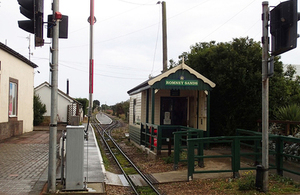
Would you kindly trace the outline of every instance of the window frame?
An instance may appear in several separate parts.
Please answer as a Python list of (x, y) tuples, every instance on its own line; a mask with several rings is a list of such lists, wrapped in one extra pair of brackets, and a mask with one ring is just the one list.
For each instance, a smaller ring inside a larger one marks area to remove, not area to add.
[[(17, 79), (9, 78), (9, 82), (8, 99), (8, 117), (10, 118), (14, 118), (18, 116), (18, 81)], [(11, 91), (11, 85), (14, 86), (14, 87), (13, 91)], [(14, 96), (14, 100), (11, 100), (11, 95), (13, 95)], [(12, 93), (14, 94), (11, 94)]]
[(136, 108), (137, 100), (135, 99), (133, 99), (133, 124), (136, 124)]

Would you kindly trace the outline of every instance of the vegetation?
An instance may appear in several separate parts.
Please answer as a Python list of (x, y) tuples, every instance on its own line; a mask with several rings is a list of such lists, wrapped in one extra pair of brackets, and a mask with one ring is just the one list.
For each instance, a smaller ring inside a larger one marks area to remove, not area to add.
[(83, 115), (85, 116), (87, 113), (88, 112), (87, 109), (89, 105), (89, 100), (86, 98), (76, 98), (76, 100), (82, 104), (83, 108)]
[(100, 101), (98, 100), (94, 100), (93, 103), (93, 110), (96, 108), (98, 108), (98, 112), (100, 109)]
[[(186, 64), (215, 83), (216, 87), (211, 91), (211, 131), (212, 135), (233, 135), (236, 128), (253, 129), (257, 129), (257, 120), (261, 118), (261, 101), (262, 97), (261, 86), (261, 67), (262, 65), (261, 58), (262, 49), (259, 42), (253, 40), (248, 38), (235, 38), (232, 42), (218, 43), (214, 41), (197, 43), (191, 47), (191, 51), (182, 53), (180, 60), (177, 65), (181, 63), (180, 61), (184, 58)], [(283, 65), (279, 57), (275, 57), (274, 62), (274, 67), (275, 73), (270, 79), (269, 105), (270, 117), (273, 118), (275, 112), (278, 108), (300, 100), (300, 93), (299, 78), (294, 79), (295, 69), (290, 65), (285, 73), (283, 70)], [(170, 64), (174, 67), (174, 61)]]
[(291, 104), (289, 105), (278, 108), (277, 112), (275, 114), (276, 119), (281, 120), (299, 121), (300, 121), (300, 108), (298, 104)]
[(35, 94), (34, 97), (34, 125), (36, 126), (42, 123), (44, 119), (43, 114), (46, 113), (47, 109), (46, 111), (46, 105), (42, 103), (39, 96)]
[[(275, 117), (277, 120), (290, 121), (300, 121), (300, 107), (298, 104), (294, 103), (292, 104), (278, 108), (277, 112), (275, 112)], [(294, 135), (299, 132), (299, 125), (295, 125), (291, 124), (290, 127), (290, 132), (293, 136)]]
[(123, 103), (123, 101), (114, 105), (115, 106), (111, 106), (111, 107), (113, 111), (113, 115), (116, 116), (120, 118), (124, 121), (128, 121), (129, 105), (129, 99), (128, 101), (124, 101)]
[(291, 194), (299, 194), (300, 190), (299, 187), (299, 183), (295, 182), (289, 178), (283, 177), (276, 175), (270, 175), (269, 180), (269, 189), (267, 193), (261, 192), (258, 191), (255, 186), (255, 175), (252, 171), (248, 171), (243, 175), (239, 178), (235, 179), (229, 178), (207, 179), (195, 179), (191, 181), (187, 182), (181, 182), (166, 184), (159, 184), (159, 189), (167, 194), (185, 194), (184, 191), (188, 194), (224, 194), (247, 195), (261, 194), (268, 195)]
[(102, 111), (105, 111), (110, 109), (110, 107), (106, 104), (102, 104), (101, 107)]
[(237, 182), (238, 186), (238, 190), (244, 191), (247, 190), (254, 190), (256, 189), (255, 184), (256, 179), (254, 173), (251, 171), (247, 171), (249, 172), (245, 172), (245, 173)]

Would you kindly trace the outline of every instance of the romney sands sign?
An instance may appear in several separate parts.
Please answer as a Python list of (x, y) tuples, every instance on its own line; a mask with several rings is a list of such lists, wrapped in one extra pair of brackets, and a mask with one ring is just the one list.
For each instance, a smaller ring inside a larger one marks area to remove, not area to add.
[(165, 83), (165, 85), (174, 86), (198, 86), (198, 80), (166, 80)]

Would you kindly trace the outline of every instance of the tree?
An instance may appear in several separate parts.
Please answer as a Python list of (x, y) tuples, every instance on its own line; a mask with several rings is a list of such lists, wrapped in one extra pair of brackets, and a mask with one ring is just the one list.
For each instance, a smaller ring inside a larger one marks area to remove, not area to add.
[(93, 110), (96, 108), (101, 109), (99, 108), (100, 106), (100, 101), (98, 100), (94, 100), (93, 103)]
[[(233, 135), (236, 128), (250, 129), (255, 130), (257, 127), (257, 120), (261, 118), (261, 110), (262, 94), (261, 90), (262, 80), (261, 72), (262, 62), (262, 50), (260, 43), (247, 38), (235, 38), (232, 42), (216, 43), (215, 41), (198, 43), (191, 47), (188, 53), (184, 52), (180, 57), (185, 59), (185, 63), (212, 81), (216, 83), (216, 87), (211, 91), (211, 131), (212, 135)], [(275, 74), (270, 80), (270, 91), (269, 95), (270, 115), (272, 116), (277, 107), (286, 103), (294, 98), (295, 100), (299, 98), (299, 85), (292, 80), (287, 79), (294, 71), (290, 71), (285, 77), (283, 70), (283, 65), (276, 56), (274, 63)]]
[(106, 105), (108, 104), (103, 104), (102, 103), (101, 108), (103, 111), (110, 109), (110, 106)]
[(46, 111), (46, 105), (42, 103), (39, 96), (35, 94), (34, 97), (34, 125), (36, 126), (42, 123), (44, 119), (43, 114), (46, 113), (47, 109)]
[(89, 104), (89, 100), (86, 98), (76, 98), (77, 101), (81, 103), (83, 108), (83, 111), (84, 117), (87, 113), (87, 109)]
[(300, 102), (300, 84), (299, 86), (300, 81), (299, 76), (295, 76), (296, 72), (296, 68), (290, 65), (287, 66), (287, 69), (284, 73), (282, 62), (280, 62), (280, 70), (278, 66), (277, 65), (277, 69), (275, 69), (275, 76), (270, 79), (270, 93), (269, 91), (270, 97), (269, 96), (270, 106), (270, 118), (275, 118), (276, 120), (276, 113), (280, 107), (284, 107), (288, 105), (297, 104)]
[(125, 117), (122, 119), (127, 120), (128, 118), (128, 116), (127, 115), (129, 111), (129, 100), (127, 101), (123, 101), (112, 106), (111, 107), (113, 111), (113, 115), (118, 116), (116, 117), (121, 117), (122, 114)]

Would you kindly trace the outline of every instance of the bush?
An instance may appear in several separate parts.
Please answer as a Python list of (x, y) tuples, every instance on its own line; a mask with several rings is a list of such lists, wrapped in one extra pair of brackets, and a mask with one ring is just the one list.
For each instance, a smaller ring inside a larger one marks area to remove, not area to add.
[(249, 190), (254, 190), (256, 189), (255, 184), (255, 176), (253, 172), (251, 171), (247, 171), (249, 172), (245, 172), (245, 173), (238, 181), (238, 189), (242, 191)]
[[(286, 106), (280, 107), (278, 108), (277, 112), (274, 113), (275, 117), (277, 120), (288, 121), (300, 121), (300, 106), (297, 104), (291, 104)], [(298, 132), (299, 132), (299, 127), (300, 126), (291, 124), (290, 127), (290, 132), (293, 136), (294, 135)]]
[(46, 105), (42, 103), (39, 96), (38, 95), (34, 95), (34, 125), (36, 126), (42, 123), (44, 119), (43, 114), (46, 113), (47, 109), (46, 111)]

